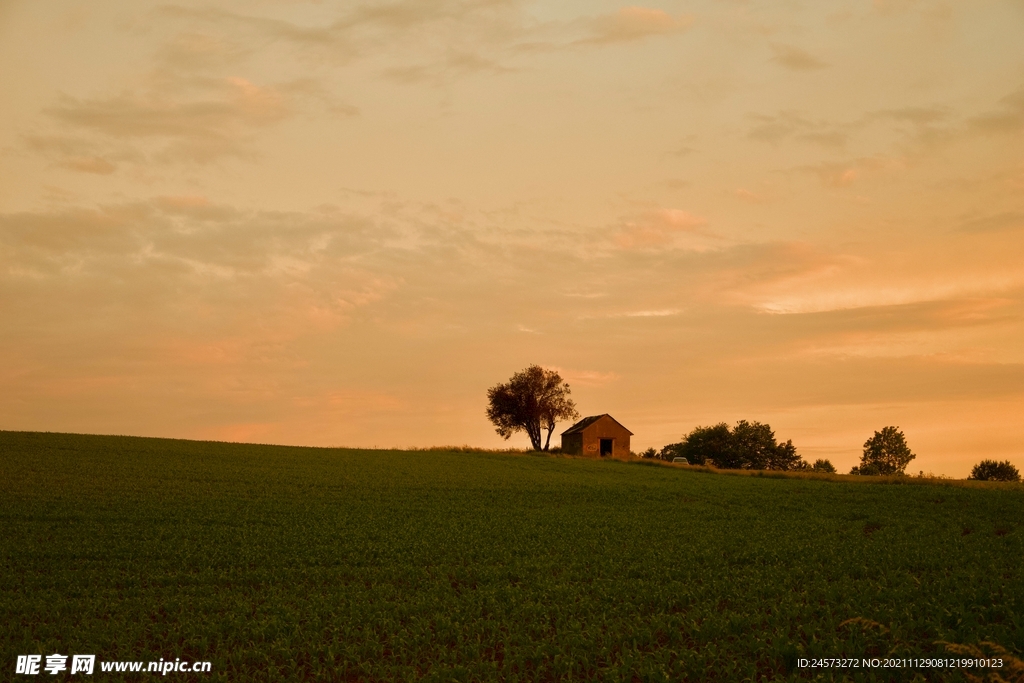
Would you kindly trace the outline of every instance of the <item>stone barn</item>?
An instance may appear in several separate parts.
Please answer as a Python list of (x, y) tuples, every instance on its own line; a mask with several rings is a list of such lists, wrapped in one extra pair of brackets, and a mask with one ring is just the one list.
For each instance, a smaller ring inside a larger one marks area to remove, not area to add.
[(608, 414), (585, 417), (561, 434), (561, 448), (564, 453), (576, 455), (584, 455), (594, 457), (628, 457), (630, 453), (630, 438), (633, 434)]

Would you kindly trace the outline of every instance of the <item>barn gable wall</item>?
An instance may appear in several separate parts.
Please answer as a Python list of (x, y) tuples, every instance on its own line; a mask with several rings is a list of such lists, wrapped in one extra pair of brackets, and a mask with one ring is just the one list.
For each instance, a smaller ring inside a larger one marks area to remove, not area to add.
[(630, 453), (630, 432), (620, 425), (612, 418), (605, 415), (583, 428), (580, 432), (562, 435), (562, 448), (564, 452), (592, 457), (600, 457), (600, 439), (613, 439), (612, 457), (628, 457)]

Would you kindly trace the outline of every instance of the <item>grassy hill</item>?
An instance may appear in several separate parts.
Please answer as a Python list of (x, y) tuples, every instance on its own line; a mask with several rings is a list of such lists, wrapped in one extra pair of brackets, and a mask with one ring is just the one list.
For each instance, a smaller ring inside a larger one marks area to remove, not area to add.
[(786, 680), (796, 676), (860, 680), (961, 680), (957, 668), (815, 670), (795, 668), (801, 657), (951, 657), (942, 641), (976, 648), (986, 640), (1020, 656), (1024, 648), (1024, 487), (854, 485), (838, 481), (721, 476), (684, 469), (507, 454), (298, 448), (120, 437), (0, 432), (0, 669), (12, 677), (17, 654), (96, 654), (98, 660), (210, 660), (210, 674), (170, 673), (175, 680), (509, 680)]

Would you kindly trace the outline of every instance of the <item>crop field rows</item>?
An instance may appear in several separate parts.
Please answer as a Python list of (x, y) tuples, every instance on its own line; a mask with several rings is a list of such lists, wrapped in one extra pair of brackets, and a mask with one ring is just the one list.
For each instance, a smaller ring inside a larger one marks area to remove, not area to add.
[[(964, 680), (960, 671), (809, 670), (795, 667), (800, 657), (949, 657), (945, 642), (973, 647), (991, 641), (1020, 657), (1024, 649), (1024, 487), (905, 486), (719, 475), (627, 463), (503, 454), (313, 449), (132, 438), (0, 432), (0, 639), (2, 678), (13, 677), (15, 658), (22, 654), (93, 653), (103, 660), (209, 659), (211, 674), (170, 674), (174, 680), (231, 681), (328, 680), (363, 681), (576, 681), (789, 680), (794, 677), (830, 680)], [(123, 680), (144, 680), (153, 674), (123, 674)], [(120, 674), (95, 674), (99, 680), (119, 680)]]

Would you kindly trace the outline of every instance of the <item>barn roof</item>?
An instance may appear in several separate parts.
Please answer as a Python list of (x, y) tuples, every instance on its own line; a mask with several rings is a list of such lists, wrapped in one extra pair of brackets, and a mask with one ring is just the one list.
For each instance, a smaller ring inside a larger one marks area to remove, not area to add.
[(616, 420), (607, 414), (602, 414), (600, 415), (585, 417), (568, 429), (561, 433), (563, 436), (569, 434), (580, 433), (587, 427), (601, 418), (606, 417), (616, 423), (631, 435), (633, 435), (633, 433)]

